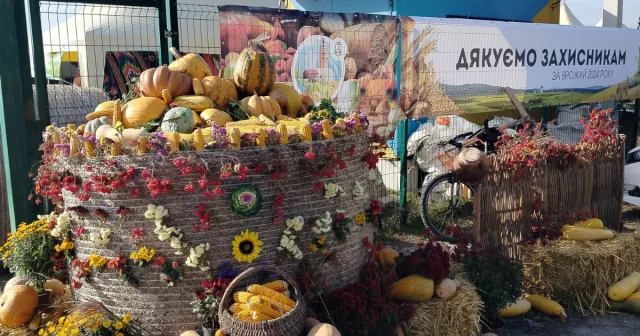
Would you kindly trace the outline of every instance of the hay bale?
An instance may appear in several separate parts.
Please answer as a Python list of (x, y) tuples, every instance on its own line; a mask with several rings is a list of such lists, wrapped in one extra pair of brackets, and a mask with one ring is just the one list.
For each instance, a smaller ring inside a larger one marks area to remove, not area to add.
[(408, 336), (424, 336), (428, 335), (441, 336), (472, 336), (477, 335), (480, 330), (480, 320), (483, 304), (478, 294), (474, 285), (463, 277), (459, 273), (457, 277), (463, 285), (451, 299), (440, 299), (435, 297), (428, 302), (417, 305), (415, 313), (405, 327)]
[(586, 315), (603, 315), (609, 308), (606, 296), (607, 288), (614, 283), (627, 276), (632, 272), (640, 270), (640, 233), (623, 233), (612, 239), (599, 242), (586, 242), (561, 240), (545, 247), (537, 246), (524, 248), (524, 285), (530, 293), (540, 294), (553, 298), (561, 303), (567, 308), (572, 308)]

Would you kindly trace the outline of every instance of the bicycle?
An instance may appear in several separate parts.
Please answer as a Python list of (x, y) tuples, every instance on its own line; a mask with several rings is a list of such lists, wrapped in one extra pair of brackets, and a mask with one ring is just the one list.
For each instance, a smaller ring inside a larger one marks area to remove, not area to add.
[[(447, 225), (459, 224), (463, 227), (471, 228), (473, 221), (473, 200), (474, 186), (460, 181), (456, 173), (451, 171), (446, 173), (432, 176), (427, 175), (421, 189), (420, 213), (425, 226), (442, 241), (450, 243), (457, 243), (459, 239), (446, 230)], [(442, 163), (448, 166), (463, 148), (474, 147), (488, 154), (497, 151), (496, 145), (502, 132), (499, 127), (488, 127), (488, 120), (484, 120), (484, 127), (477, 131), (460, 134), (449, 140), (437, 143), (438, 147), (444, 148), (449, 145), (453, 146), (453, 150), (446, 150), (441, 161), (450, 161)], [(533, 122), (528, 115), (523, 114), (521, 120), (517, 120), (507, 125), (506, 128), (512, 128)]]

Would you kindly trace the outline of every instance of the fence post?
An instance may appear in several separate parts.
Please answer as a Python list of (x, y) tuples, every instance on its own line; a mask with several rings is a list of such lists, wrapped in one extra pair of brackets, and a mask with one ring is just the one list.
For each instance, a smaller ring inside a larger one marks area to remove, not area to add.
[(171, 35), (171, 32), (168, 28), (167, 23), (168, 19), (168, 15), (167, 4), (168, 0), (160, 0), (158, 3), (158, 28), (159, 32), (158, 36), (160, 45), (159, 64), (170, 64), (169, 56), (169, 52), (168, 41)]
[[(172, 47), (176, 48), (176, 49), (180, 50), (179, 37), (179, 26), (178, 9), (177, 0), (167, 0), (169, 3), (168, 13), (169, 17), (169, 29), (173, 32), (170, 42)], [(173, 54), (168, 56), (173, 60)]]
[(0, 106), (0, 127), (2, 131), (2, 136), (4, 163), (4, 173), (6, 177), (7, 191), (7, 200), (11, 228), (14, 232), (19, 222), (35, 220), (36, 214), (33, 203), (28, 201), (29, 194), (32, 189), (28, 173), (31, 167), (29, 155), (30, 151), (29, 131), (27, 125), (28, 118), (34, 125), (35, 121), (35, 112), (33, 108), (33, 93), (31, 87), (28, 45), (28, 38), (25, 6), (24, 2), (9, 0), (0, 0), (0, 11), (5, 16), (0, 22), (0, 29), (3, 33), (4, 39), (4, 44), (0, 51)]
[(50, 116), (47, 86), (47, 81), (45, 63), (42, 29), (40, 8), (39, 4), (39, 0), (29, 0), (29, 10), (32, 38), (33, 69), (34, 73), (36, 90), (36, 98), (38, 108), (36, 112), (40, 121), (41, 125), (50, 125)]
[(639, 127), (638, 123), (640, 123), (640, 99), (636, 99), (634, 103), (634, 121), (632, 129), (632, 133), (630, 135), (631, 139), (630, 144), (630, 148), (626, 149), (628, 151), (636, 147), (637, 145), (638, 125)]
[[(400, 222), (401, 226), (406, 224), (407, 216), (406, 202), (407, 196), (407, 180), (408, 176), (407, 151), (408, 126), (409, 122), (405, 119), (398, 122), (397, 127), (402, 127), (404, 131), (398, 132), (400, 136), (396, 141), (402, 141), (401, 145), (402, 151), (400, 157), (400, 189), (399, 194)], [(402, 41), (403, 30), (402, 27), (402, 21), (399, 16), (395, 16), (398, 24), (398, 41), (396, 65), (396, 79), (397, 97), (393, 97), (397, 100), (397, 108), (399, 108), (400, 97), (402, 82)]]

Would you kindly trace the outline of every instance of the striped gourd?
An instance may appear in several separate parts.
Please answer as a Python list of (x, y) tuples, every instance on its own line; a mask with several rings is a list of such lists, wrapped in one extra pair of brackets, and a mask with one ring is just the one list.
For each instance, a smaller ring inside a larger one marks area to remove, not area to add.
[(283, 145), (287, 145), (288, 143), (288, 133), (287, 126), (284, 124), (278, 124), (277, 129), (278, 132), (280, 136), (280, 144)]
[(283, 314), (267, 305), (259, 303), (249, 303), (248, 305), (251, 310), (257, 312), (263, 313), (264, 314), (270, 318), (274, 319), (279, 317)]
[(322, 134), (325, 139), (333, 139), (333, 132), (331, 124), (329, 120), (325, 119), (321, 122), (322, 130), (323, 128)]
[(194, 148), (199, 151), (203, 150), (205, 146), (204, 139), (202, 132), (200, 129), (196, 129), (193, 133), (193, 138)]
[(240, 91), (247, 95), (255, 94), (261, 96), (265, 96), (269, 94), (275, 82), (275, 65), (267, 53), (265, 46), (261, 42), (254, 40), (250, 40), (247, 48), (245, 48), (242, 52), (236, 62), (233, 75), (234, 81)]
[(304, 123), (300, 128), (300, 133), (302, 137), (302, 140), (306, 142), (310, 142), (313, 141), (313, 136), (312, 132), (311, 125), (307, 123)]
[(253, 284), (247, 287), (248, 292), (255, 295), (262, 295), (266, 297), (269, 297), (290, 307), (295, 308), (296, 302), (279, 292), (263, 286), (257, 284)]
[(118, 122), (122, 123), (123, 118), (122, 111), (122, 106), (120, 100), (116, 100), (114, 104), (113, 114), (112, 119), (112, 126), (116, 126)]

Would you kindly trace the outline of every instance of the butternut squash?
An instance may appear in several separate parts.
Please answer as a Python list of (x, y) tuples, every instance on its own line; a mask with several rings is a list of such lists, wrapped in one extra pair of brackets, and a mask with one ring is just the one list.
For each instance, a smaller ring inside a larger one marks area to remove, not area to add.
[(609, 287), (607, 291), (607, 295), (610, 300), (617, 302), (624, 300), (635, 292), (635, 291), (640, 285), (640, 272), (633, 272), (633, 273)]
[(434, 291), (434, 281), (418, 275), (410, 275), (393, 283), (389, 295), (393, 299), (406, 302), (417, 303), (427, 302), (433, 297)]

